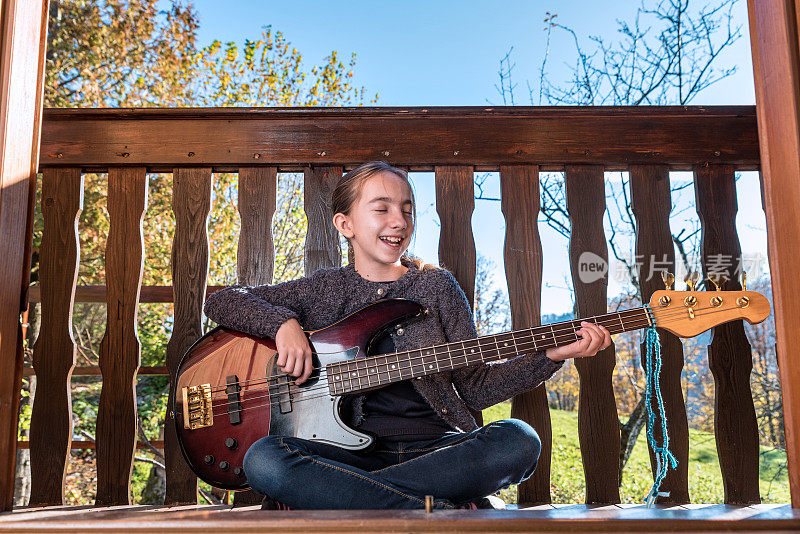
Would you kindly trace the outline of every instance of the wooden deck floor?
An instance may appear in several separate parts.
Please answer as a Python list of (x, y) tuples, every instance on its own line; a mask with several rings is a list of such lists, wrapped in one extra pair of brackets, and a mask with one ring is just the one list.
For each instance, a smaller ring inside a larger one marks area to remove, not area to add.
[(22, 508), (0, 515), (0, 532), (56, 532), (60, 533), (85, 532), (311, 532), (317, 533), (382, 532), (675, 532), (703, 532), (724, 531), (747, 532), (800, 532), (800, 510), (792, 510), (788, 504), (741, 507), (722, 505), (693, 505), (647, 509), (642, 505), (623, 505), (610, 506), (566, 505), (541, 506), (515, 510), (442, 511), (426, 514), (422, 511), (262, 511), (257, 507), (202, 506), (160, 507), (155, 506)]

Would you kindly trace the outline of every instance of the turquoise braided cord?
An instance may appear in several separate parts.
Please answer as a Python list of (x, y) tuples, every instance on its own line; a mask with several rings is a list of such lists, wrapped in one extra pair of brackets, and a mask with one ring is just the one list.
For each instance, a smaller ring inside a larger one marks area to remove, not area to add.
[[(654, 475), (654, 483), (649, 493), (645, 499), (648, 508), (653, 506), (657, 496), (668, 496), (669, 492), (659, 492), (660, 487), (670, 467), (674, 469), (677, 465), (677, 460), (669, 449), (669, 437), (663, 399), (661, 394), (659, 379), (662, 365), (660, 340), (655, 326), (651, 326), (646, 329), (646, 357), (645, 361), (646, 375), (645, 400), (648, 418), (647, 433), (647, 438), (650, 445), (655, 454), (656, 462), (656, 471)], [(661, 422), (663, 445), (659, 447), (654, 434), (654, 430), (657, 415)], [(655, 390), (655, 396), (658, 414), (653, 411), (652, 404), (653, 390)]]

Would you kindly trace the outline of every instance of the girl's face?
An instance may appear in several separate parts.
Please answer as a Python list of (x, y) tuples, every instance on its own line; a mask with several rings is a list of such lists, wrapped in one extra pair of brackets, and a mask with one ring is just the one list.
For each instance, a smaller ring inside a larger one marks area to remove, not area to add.
[(388, 267), (401, 265), (399, 259), (408, 247), (414, 229), (412, 192), (405, 181), (391, 172), (381, 172), (370, 177), (363, 184), (360, 196), (347, 215), (339, 213), (334, 216), (334, 223), (337, 228), (352, 244), (357, 268), (361, 274), (370, 273), (385, 274)]

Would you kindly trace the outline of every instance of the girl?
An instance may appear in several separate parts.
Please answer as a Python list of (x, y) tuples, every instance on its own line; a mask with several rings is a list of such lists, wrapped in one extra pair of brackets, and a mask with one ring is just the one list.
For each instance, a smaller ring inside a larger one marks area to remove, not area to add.
[[(352, 426), (376, 436), (376, 445), (369, 451), (354, 451), (293, 437), (267, 436), (250, 446), (243, 465), (251, 488), (294, 509), (344, 509), (423, 508), (425, 495), (433, 495), (435, 508), (475, 507), (475, 502), (486, 503), (485, 496), (529, 478), (537, 465), (541, 444), (535, 430), (521, 420), (509, 419), (478, 428), (468, 409), (480, 410), (537, 386), (561, 367), (566, 358), (591, 356), (610, 344), (610, 334), (604, 327), (585, 322), (578, 332), (580, 339), (569, 345), (520, 356), (501, 363), (477, 365), (404, 381), (346, 399), (344, 415)], [(310, 276), (273, 286), (229, 287), (212, 295), (205, 304), (205, 315), (225, 327), (276, 340), (279, 367), (301, 385), (312, 373), (312, 352), (303, 329), (320, 329), (379, 299), (390, 297), (413, 299), (430, 310), (422, 319), (380, 339), (378, 352), (402, 351), (478, 337), (468, 300), (451, 273), (407, 256), (406, 251), (414, 232), (416, 214), (413, 192), (406, 172), (382, 162), (368, 162), (342, 176), (332, 194), (333, 225), (349, 241), (349, 266), (318, 270)]]

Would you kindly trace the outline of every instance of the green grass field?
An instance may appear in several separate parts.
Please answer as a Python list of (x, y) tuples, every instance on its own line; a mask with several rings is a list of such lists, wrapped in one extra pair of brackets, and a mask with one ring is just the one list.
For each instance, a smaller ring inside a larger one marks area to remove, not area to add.
[[(551, 473), (551, 495), (554, 503), (582, 503), (585, 499), (584, 476), (578, 437), (578, 412), (551, 410), (553, 434), (553, 451)], [(714, 438), (713, 434), (689, 429), (689, 489), (691, 501), (695, 503), (723, 503), (723, 486)], [(624, 470), (620, 495), (623, 503), (642, 503), (652, 484), (652, 477), (644, 430), (640, 435), (630, 459)], [(760, 462), (760, 489), (763, 502), (789, 502), (790, 498), (786, 468), (785, 452), (762, 447)], [(505, 402), (483, 411), (485, 423), (510, 417), (510, 402)], [(516, 502), (516, 488), (512, 487), (502, 491), (502, 497), (509, 503)]]

